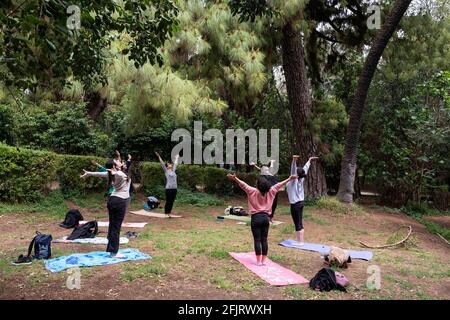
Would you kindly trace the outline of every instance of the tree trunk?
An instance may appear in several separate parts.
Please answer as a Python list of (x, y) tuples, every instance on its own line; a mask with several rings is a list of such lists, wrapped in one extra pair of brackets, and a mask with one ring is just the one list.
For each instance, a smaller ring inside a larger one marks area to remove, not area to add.
[(342, 202), (351, 203), (353, 199), (354, 185), (357, 155), (361, 128), (362, 117), (369, 88), (378, 63), (387, 44), (412, 0), (396, 0), (391, 11), (382, 27), (377, 34), (368, 55), (364, 66), (359, 78), (357, 87), (349, 114), (349, 125), (347, 130), (344, 154), (341, 164), (341, 168), (339, 189), (337, 197)]
[[(310, 156), (316, 155), (316, 146), (311, 133), (307, 127), (307, 120), (311, 113), (312, 102), (310, 86), (307, 79), (303, 47), (299, 33), (290, 22), (283, 27), (282, 50), (283, 69), (286, 81), (286, 86), (289, 102), (289, 106), (293, 124), (293, 130), (295, 137), (295, 149), (300, 157), (300, 165), (304, 164)], [(316, 198), (327, 194), (327, 189), (325, 177), (322, 166), (319, 161), (315, 161), (311, 166), (305, 181), (305, 189), (308, 197)]]
[(106, 109), (107, 105), (107, 99), (102, 97), (100, 93), (98, 92), (91, 92), (86, 95), (86, 99), (88, 102), (88, 108), (87, 112), (90, 117), (94, 120), (96, 120), (99, 115)]

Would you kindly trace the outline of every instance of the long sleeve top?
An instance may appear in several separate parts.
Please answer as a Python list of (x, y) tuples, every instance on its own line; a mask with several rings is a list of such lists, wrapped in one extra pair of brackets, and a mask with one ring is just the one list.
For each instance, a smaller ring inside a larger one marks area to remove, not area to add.
[(127, 176), (124, 172), (120, 171), (118, 171), (113, 174), (114, 176), (113, 184), (114, 190), (111, 194), (111, 196), (115, 196), (120, 198), (127, 199), (130, 197), (129, 191), (130, 189), (131, 180), (130, 178), (127, 182)]
[(277, 193), (282, 186), (282, 184), (278, 183), (271, 187), (268, 192), (263, 196), (258, 189), (250, 186), (246, 183), (238, 179), (238, 184), (242, 190), (246, 192), (248, 200), (248, 206), (250, 215), (261, 212), (266, 212), (264, 213), (270, 214), (272, 210), (272, 204), (275, 197)]
[[(296, 179), (292, 180), (287, 183), (286, 188), (288, 195), (289, 201), (292, 205), (300, 201), (304, 201), (304, 178), (300, 178), (302, 179)], [(291, 165), (291, 170), (290, 174), (293, 175), (297, 175), (297, 165), (295, 159), (293, 159)], [(305, 174), (307, 174), (310, 167), (310, 161), (308, 161), (303, 167)]]
[(165, 188), (168, 189), (177, 189), (177, 177), (176, 172), (177, 164), (177, 160), (174, 162), (172, 170), (168, 170), (164, 162), (160, 159), (160, 163), (165, 174), (166, 179), (166, 183)]

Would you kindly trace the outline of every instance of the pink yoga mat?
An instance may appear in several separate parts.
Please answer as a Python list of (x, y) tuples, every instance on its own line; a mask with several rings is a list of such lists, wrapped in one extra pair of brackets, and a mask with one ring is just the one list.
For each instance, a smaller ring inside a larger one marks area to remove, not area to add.
[[(137, 228), (144, 228), (147, 223), (146, 222), (138, 223), (132, 222), (128, 223), (124, 222), (122, 223), (122, 227)], [(109, 222), (105, 221), (97, 221), (99, 227), (107, 227), (109, 226)], [(80, 225), (83, 224), (87, 223), (89, 221), (79, 221)]]
[(269, 259), (266, 260), (266, 266), (257, 266), (256, 261), (255, 252), (245, 253), (236, 253), (230, 252), (229, 254), (238, 261), (261, 278), (267, 282), (271, 285), (278, 286), (282, 286), (296, 284), (307, 284), (310, 282), (300, 275), (292, 271), (281, 266), (274, 262)]

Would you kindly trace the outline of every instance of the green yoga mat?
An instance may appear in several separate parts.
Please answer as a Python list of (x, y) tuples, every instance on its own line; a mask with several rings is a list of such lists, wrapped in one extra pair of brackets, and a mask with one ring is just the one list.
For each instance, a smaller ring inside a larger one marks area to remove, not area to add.
[[(249, 222), (249, 223), (251, 222), (251, 218), (249, 216), (245, 216), (227, 215), (223, 215), (218, 217), (220, 218), (234, 220), (238, 221)], [(274, 221), (273, 220), (272, 225), (274, 225), (274, 226), (282, 224), (284, 222), (278, 221)]]

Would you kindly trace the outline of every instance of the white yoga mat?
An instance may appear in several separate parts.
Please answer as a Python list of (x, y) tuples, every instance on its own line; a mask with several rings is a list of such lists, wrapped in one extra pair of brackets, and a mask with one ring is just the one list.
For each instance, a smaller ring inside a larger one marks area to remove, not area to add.
[(150, 212), (143, 209), (142, 209), (138, 211), (129, 211), (133, 214), (145, 216), (150, 217), (159, 218), (180, 218), (183, 216), (179, 215), (172, 215), (171, 213), (170, 217), (166, 214), (160, 213)]
[[(245, 222), (251, 222), (251, 217), (249, 216), (239, 216), (233, 215), (229, 214), (231, 215), (226, 215), (218, 216), (225, 219), (234, 220)], [(283, 223), (285, 222), (279, 221), (273, 221), (271, 224), (275, 226)]]
[[(147, 223), (148, 222), (128, 222), (130, 223), (125, 222), (123, 224), (122, 222), (122, 227), (135, 228), (144, 228)], [(109, 222), (107, 221), (97, 221), (99, 227), (107, 227), (109, 226)], [(80, 225), (88, 222), (90, 221), (79, 221)]]
[[(86, 244), (105, 245), (108, 243), (108, 239), (105, 237), (100, 237), (81, 239), (71, 240), (67, 240), (67, 237), (62, 237), (64, 238), (57, 239), (52, 242), (57, 243), (67, 243)], [(129, 241), (129, 239), (125, 237), (120, 237), (120, 244), (127, 244)]]

